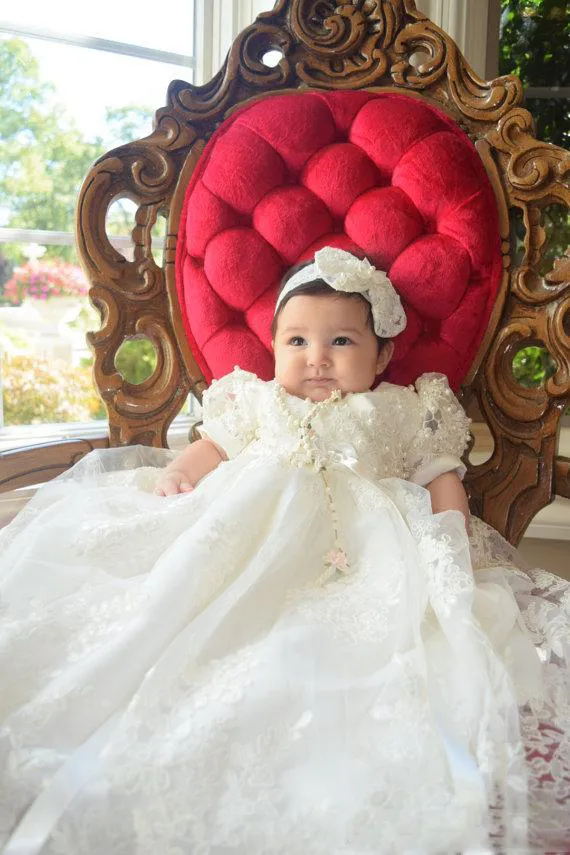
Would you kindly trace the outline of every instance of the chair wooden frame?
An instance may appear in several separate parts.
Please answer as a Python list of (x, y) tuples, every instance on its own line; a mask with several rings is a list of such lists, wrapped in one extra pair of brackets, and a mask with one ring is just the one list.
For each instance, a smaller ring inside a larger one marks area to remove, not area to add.
[[(557, 260), (545, 278), (538, 273), (547, 238), (542, 225), (542, 208), (555, 203), (570, 207), (570, 153), (535, 138), (532, 115), (522, 107), (523, 89), (519, 79), (508, 75), (486, 83), (474, 73), (451, 38), (416, 8), (413, 0), (337, 0), (277, 0), (273, 10), (262, 14), (236, 38), (221, 71), (203, 87), (175, 81), (168, 87), (168, 105), (157, 112), (154, 131), (147, 137), (109, 152), (92, 167), (80, 193), (77, 218), (77, 242), (80, 257), (91, 283), (90, 298), (101, 314), (101, 329), (89, 335), (95, 358), (95, 379), (109, 413), (110, 445), (138, 443), (165, 445), (166, 431), (190, 391), (199, 397), (207, 385), (186, 343), (180, 319), (174, 277), (174, 261), (183, 198), (190, 176), (210, 135), (237, 105), (272, 94), (313, 89), (363, 89), (394, 91), (425, 99), (455, 120), (474, 142), (489, 175), (498, 203), (504, 269), (501, 291), (485, 337), (463, 387), (462, 400), (467, 408), (476, 401), (495, 441), (492, 456), (480, 466), (470, 466), (466, 481), (473, 510), (514, 543), (519, 541), (532, 517), (556, 495), (570, 497), (570, 460), (556, 455), (560, 417), (570, 400), (570, 255)], [(158, 352), (158, 365), (152, 376), (138, 387), (128, 384), (115, 369), (114, 357), (123, 340), (141, 335), (150, 337)], [(553, 357), (557, 369), (544, 388), (525, 389), (515, 381), (511, 361), (520, 346), (541, 343)], [(109, 205), (123, 196), (137, 203), (133, 260), (127, 260), (110, 245), (105, 226)], [(162, 266), (153, 257), (153, 231), (159, 214), (168, 218)], [(524, 258), (514, 264), (511, 216), (516, 211), (524, 226)], [(282, 59), (273, 68), (263, 62), (269, 51), (279, 51)]]

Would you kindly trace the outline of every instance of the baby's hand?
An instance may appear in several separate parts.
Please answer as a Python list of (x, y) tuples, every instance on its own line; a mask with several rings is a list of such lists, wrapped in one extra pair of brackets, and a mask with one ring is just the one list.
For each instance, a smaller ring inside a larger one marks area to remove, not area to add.
[(193, 491), (194, 487), (190, 482), (186, 473), (176, 470), (167, 470), (162, 475), (155, 486), (154, 493), (160, 496), (169, 496)]

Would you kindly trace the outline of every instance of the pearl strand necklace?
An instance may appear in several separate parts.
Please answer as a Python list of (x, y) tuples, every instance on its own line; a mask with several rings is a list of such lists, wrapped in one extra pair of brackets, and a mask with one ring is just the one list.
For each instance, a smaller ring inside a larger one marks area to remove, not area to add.
[(317, 585), (323, 585), (331, 578), (337, 574), (346, 574), (350, 568), (347, 556), (340, 538), (338, 523), (338, 515), (326, 470), (326, 462), (319, 454), (312, 440), (316, 435), (311, 423), (320, 411), (341, 400), (342, 396), (341, 390), (334, 390), (328, 398), (321, 402), (313, 402), (302, 419), (295, 418), (287, 406), (285, 389), (276, 383), (275, 388), (275, 396), (280, 410), (287, 420), (287, 425), (293, 432), (297, 432), (299, 439), (298, 447), (302, 450), (307, 461), (321, 477), (323, 482), (327, 504), (332, 523), (334, 546), (323, 558), (325, 571), (317, 580)]

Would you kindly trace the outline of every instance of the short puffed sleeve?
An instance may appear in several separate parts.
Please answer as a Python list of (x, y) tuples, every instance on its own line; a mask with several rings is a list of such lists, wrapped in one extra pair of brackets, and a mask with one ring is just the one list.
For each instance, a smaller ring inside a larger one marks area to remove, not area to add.
[(461, 459), (469, 440), (470, 432), (470, 420), (449, 387), (447, 378), (440, 374), (423, 374), (416, 382), (415, 413), (410, 413), (410, 423), (415, 423), (415, 431), (406, 445), (405, 454), (406, 479), (425, 487), (437, 477), (447, 472), (455, 471), (462, 479), (466, 471)]
[(224, 450), (228, 458), (234, 457), (246, 447), (255, 437), (258, 421), (260, 387), (266, 385), (253, 374), (237, 368), (233, 372), (218, 380), (214, 380), (204, 394), (202, 403), (203, 411), (203, 422), (199, 429), (200, 435), (210, 439)]

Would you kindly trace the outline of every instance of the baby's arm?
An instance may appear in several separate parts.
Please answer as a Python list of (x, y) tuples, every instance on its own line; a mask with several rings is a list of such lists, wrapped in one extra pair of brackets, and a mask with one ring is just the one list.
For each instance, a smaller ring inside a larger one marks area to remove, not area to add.
[(196, 441), (187, 446), (182, 452), (173, 459), (159, 479), (154, 491), (157, 495), (168, 496), (192, 491), (200, 480), (216, 468), (226, 457), (222, 449), (209, 439), (204, 438)]
[(466, 523), (467, 530), (469, 530), (469, 510), (467, 496), (461, 480), (455, 471), (449, 471), (433, 479), (427, 486), (429, 493), (430, 491), (433, 514), (448, 510), (458, 510), (464, 515)]

